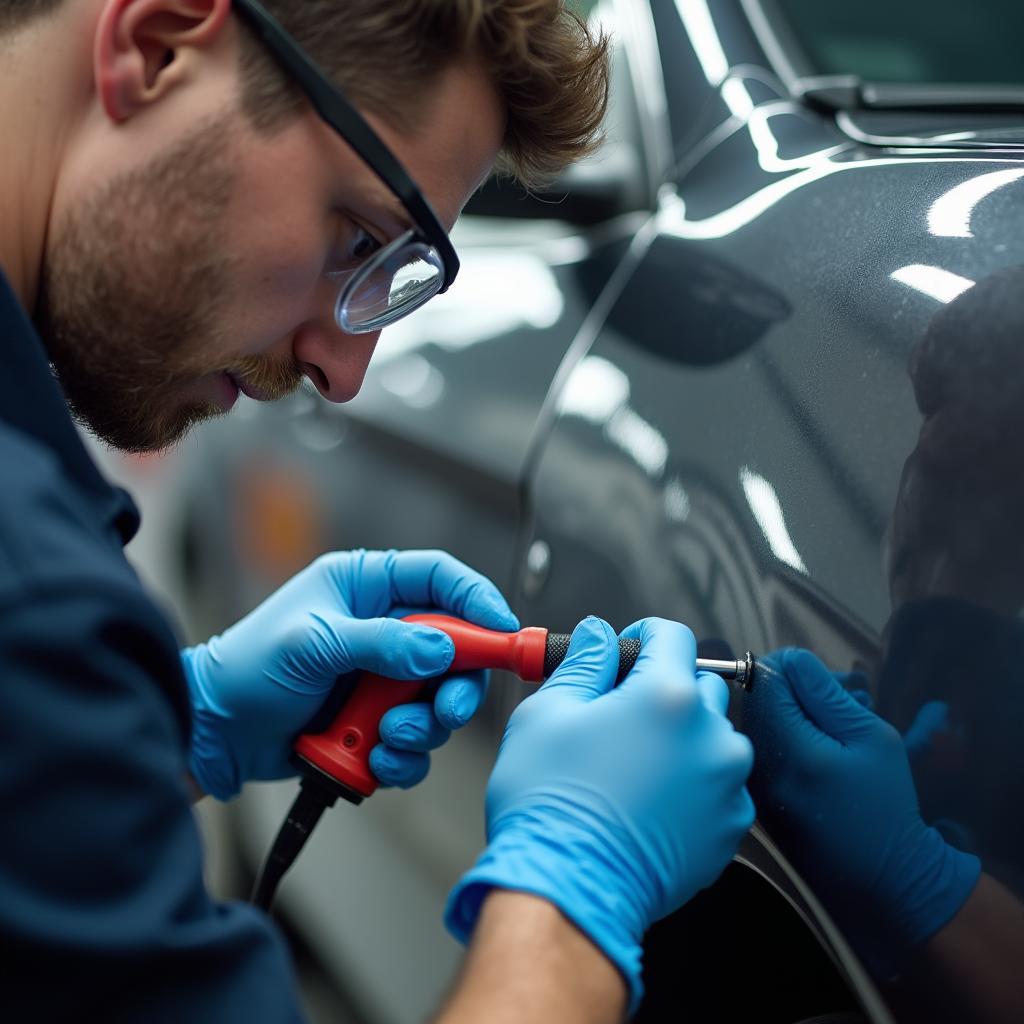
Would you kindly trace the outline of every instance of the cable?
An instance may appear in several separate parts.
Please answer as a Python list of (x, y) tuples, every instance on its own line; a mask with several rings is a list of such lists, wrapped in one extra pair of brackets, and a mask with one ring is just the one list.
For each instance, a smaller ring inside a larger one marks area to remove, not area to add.
[(303, 778), (299, 792), (273, 843), (251, 897), (251, 903), (269, 913), (279, 883), (302, 849), (325, 809), (335, 803), (337, 796), (311, 779)]

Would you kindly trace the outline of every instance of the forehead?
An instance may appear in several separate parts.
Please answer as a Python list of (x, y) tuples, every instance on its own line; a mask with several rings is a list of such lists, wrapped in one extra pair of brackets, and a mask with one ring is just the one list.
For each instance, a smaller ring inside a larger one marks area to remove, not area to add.
[[(404, 131), (395, 127), (385, 118), (366, 113), (367, 119), (421, 189), (447, 230), (451, 229), (467, 200), (490, 173), (504, 139), (506, 116), (505, 107), (481, 65), (470, 63), (452, 66), (441, 74), (423, 103), (413, 129)], [(404, 221), (407, 217), (401, 204), (374, 175), (374, 187), (379, 199)]]

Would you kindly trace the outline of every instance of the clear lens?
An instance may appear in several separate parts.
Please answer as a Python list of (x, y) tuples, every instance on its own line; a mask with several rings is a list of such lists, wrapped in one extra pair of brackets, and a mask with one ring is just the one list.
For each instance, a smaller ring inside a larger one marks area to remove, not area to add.
[(348, 334), (367, 333), (379, 330), (407, 315), (437, 294), (443, 285), (444, 275), (441, 257), (433, 247), (414, 239), (414, 231), (408, 231), (376, 254), (355, 272), (338, 297), (335, 313), (338, 326)]

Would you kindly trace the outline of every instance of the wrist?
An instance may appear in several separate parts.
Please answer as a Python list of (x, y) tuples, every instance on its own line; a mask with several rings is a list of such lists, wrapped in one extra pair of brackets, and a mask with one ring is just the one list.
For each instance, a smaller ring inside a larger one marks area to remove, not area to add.
[(551, 904), (581, 932), (615, 965), (629, 988), (631, 1013), (636, 1010), (642, 996), (641, 965), (641, 942), (649, 922), (632, 887), (625, 881), (633, 874), (627, 859), (604, 847), (597, 831), (568, 826), (553, 827), (549, 821), (532, 828), (520, 824), (503, 828), (452, 891), (444, 914), (447, 927), (456, 938), (466, 943), (473, 933), (483, 907), (493, 890), (509, 890), (541, 898)]
[(201, 801), (208, 795), (195, 779), (191, 772), (187, 772), (185, 778), (185, 782), (191, 804), (195, 804)]
[(915, 840), (900, 843), (901, 854), (897, 862), (890, 862), (883, 876), (893, 884), (872, 890), (855, 887), (839, 893), (829, 902), (837, 918), (844, 926), (865, 963), (876, 976), (891, 977), (900, 974), (914, 954), (951, 920), (968, 900), (980, 874), (981, 866), (978, 858), (947, 844), (937, 830), (919, 823)]
[(894, 923), (905, 946), (912, 949), (924, 944), (953, 918), (967, 901), (981, 874), (981, 862), (977, 857), (948, 844), (934, 827), (926, 827), (914, 858), (909, 858), (907, 882), (899, 899), (894, 902), (898, 916)]
[(458, 988), (440, 1019), (445, 1024), (486, 1019), (494, 1022), (527, 1020), (565, 1024), (621, 1021), (626, 1005), (626, 987), (619, 972), (603, 953), (548, 901), (520, 892), (491, 890), (482, 903), (478, 923)]

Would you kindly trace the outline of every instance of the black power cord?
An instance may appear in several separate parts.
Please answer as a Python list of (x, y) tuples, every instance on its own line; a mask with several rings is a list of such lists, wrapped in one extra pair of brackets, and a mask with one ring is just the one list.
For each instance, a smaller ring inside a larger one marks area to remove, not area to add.
[(302, 767), (307, 773), (302, 776), (299, 792), (273, 843), (253, 891), (250, 903), (269, 912), (277, 889), (283, 877), (301, 851), (323, 813), (341, 796), (356, 804), (362, 801), (362, 796), (316, 769), (302, 759)]

